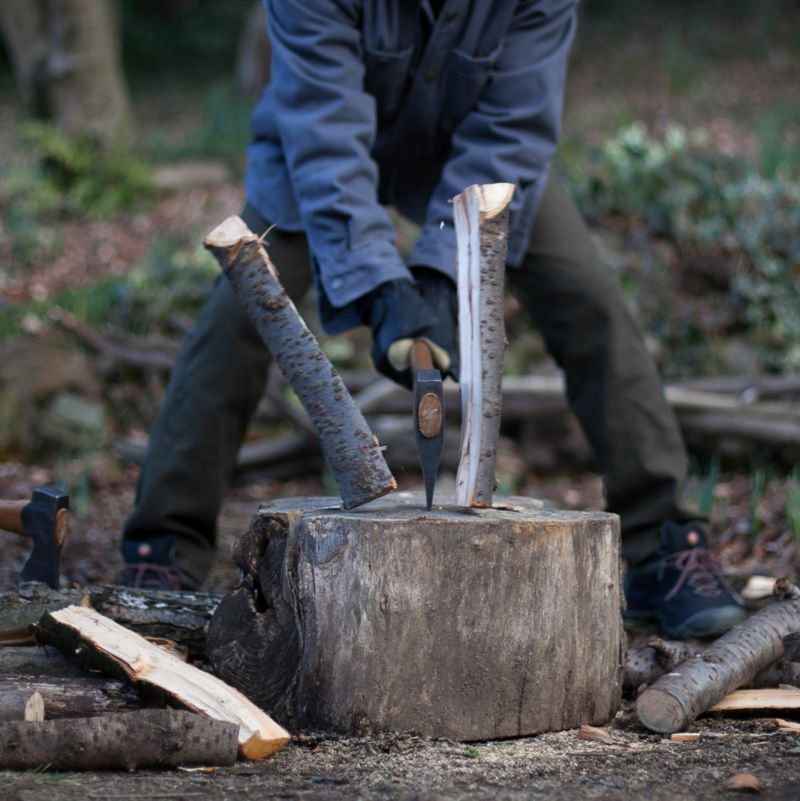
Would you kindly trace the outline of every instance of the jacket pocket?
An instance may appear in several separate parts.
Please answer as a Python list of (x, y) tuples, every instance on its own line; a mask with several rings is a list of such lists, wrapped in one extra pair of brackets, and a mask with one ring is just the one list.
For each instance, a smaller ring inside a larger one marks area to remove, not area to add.
[(414, 48), (412, 46), (397, 52), (386, 51), (364, 47), (363, 54), (365, 68), (364, 89), (376, 99), (378, 120), (383, 123), (393, 120), (397, 115), (405, 93)]
[(447, 63), (447, 74), (443, 99), (441, 123), (445, 131), (452, 133), (476, 105), (484, 88), (490, 80), (491, 72), (499, 57), (502, 48), (502, 44), (488, 54), (473, 55), (455, 49), (449, 53)]

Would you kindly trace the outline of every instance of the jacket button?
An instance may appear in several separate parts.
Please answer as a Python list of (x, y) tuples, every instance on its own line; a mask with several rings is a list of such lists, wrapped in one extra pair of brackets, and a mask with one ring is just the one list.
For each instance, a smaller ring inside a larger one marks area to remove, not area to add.
[(425, 82), (431, 84), (435, 82), (437, 78), (437, 74), (434, 70), (430, 70), (425, 73), (424, 78)]
[(458, 16), (458, 11), (454, 9), (451, 9), (446, 12), (445, 17), (446, 22), (453, 22)]
[(342, 279), (338, 278), (331, 280), (331, 286), (334, 290), (338, 290), (342, 287), (343, 283)]

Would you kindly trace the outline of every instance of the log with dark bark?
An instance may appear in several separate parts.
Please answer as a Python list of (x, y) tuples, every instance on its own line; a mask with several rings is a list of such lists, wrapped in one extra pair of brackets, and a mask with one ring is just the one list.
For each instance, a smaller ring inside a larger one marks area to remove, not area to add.
[(53, 590), (39, 582), (20, 586), (19, 590), (0, 594), (0, 642), (30, 641), (30, 626), (38, 622), (44, 612), (76, 604), (88, 603), (91, 607), (121, 624), (144, 636), (168, 638), (187, 648), (191, 659), (204, 658), (206, 649), (206, 627), (220, 596), (206, 593), (145, 590), (136, 590), (119, 586), (94, 586), (69, 590)]
[(349, 513), (338, 508), (334, 498), (288, 499), (263, 506), (233, 552), (244, 577), (242, 585), (222, 600), (209, 625), (209, 655), (216, 672), (261, 705), (295, 725), (355, 732), (403, 730), (470, 741), (576, 727), (582, 722), (603, 723), (613, 715), (620, 697), (622, 643), (617, 517), (601, 513), (551, 512), (535, 501), (514, 498), (491, 509), (466, 509), (452, 505), (455, 498), (442, 496), (431, 513), (420, 513), (425, 495), (403, 491)]
[(706, 648), (697, 656), (685, 661), (675, 670), (661, 678), (639, 696), (636, 707), (640, 721), (649, 729), (662, 733), (678, 732), (730, 692), (749, 683), (762, 670), (782, 657), (784, 652), (783, 638), (796, 631), (800, 625), (800, 591), (780, 579), (776, 584), (776, 592), (782, 599), (763, 608), (732, 629)]
[(64, 653), (87, 667), (101, 670), (133, 684), (154, 697), (161, 696), (172, 703), (217, 719), (229, 721), (238, 724), (240, 753), (247, 759), (260, 759), (273, 753), (289, 740), (289, 734), (239, 692), (216, 677), (184, 662), (97, 612), (84, 607), (71, 606), (57, 611), (45, 613), (36, 628), (36, 639), (59, 648)]
[(501, 421), (503, 355), (506, 347), (504, 309), (505, 265), (508, 240), (509, 204), (514, 191), (514, 184), (472, 185), (453, 199), (457, 252), (460, 353), (460, 384), (462, 404), (462, 432), (461, 459), (457, 476), (457, 504), (464, 506), (490, 507), (495, 486), (495, 449)]
[(25, 770), (45, 767), (52, 770), (133, 770), (137, 768), (203, 765), (230, 766), (236, 761), (238, 727), (231, 723), (184, 711), (154, 709), (111, 714), (100, 717), (51, 720), (39, 722), (0, 722), (0, 769)]
[(685, 660), (694, 656), (700, 651), (702, 647), (679, 641), (668, 641), (658, 638), (653, 638), (646, 647), (628, 649), (626, 657), (623, 679), (623, 692), (630, 695), (635, 694), (642, 686), (651, 684), (663, 675), (669, 672)]
[(304, 406), (320, 438), (320, 443), (339, 487), (345, 509), (353, 508), (390, 492), (396, 485), (382, 454), (380, 446), (335, 369), (322, 351), (279, 281), (277, 272), (259, 238), (252, 233), (240, 217), (230, 217), (207, 235), (203, 244), (214, 255), (230, 281), (239, 299), (282, 372)]
[(84, 675), (76, 678), (65, 678), (30, 676), (0, 676), (0, 720), (23, 720), (25, 704), (34, 693), (38, 693), (44, 701), (44, 715), (46, 719), (94, 717), (105, 714), (124, 712), (141, 708), (142, 704), (137, 694), (129, 685), (117, 680)]
[(34, 647), (29, 644), (19, 646), (0, 646), (0, 676), (4, 677), (15, 676), (26, 676), (68, 678), (81, 678), (86, 675), (84, 671), (64, 657), (61, 653), (54, 649)]

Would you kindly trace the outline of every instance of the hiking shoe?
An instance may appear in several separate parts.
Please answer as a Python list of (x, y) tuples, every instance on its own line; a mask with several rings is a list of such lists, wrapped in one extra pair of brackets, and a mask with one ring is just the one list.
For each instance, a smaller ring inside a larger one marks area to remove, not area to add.
[(748, 617), (740, 598), (724, 579), (715, 558), (707, 551), (705, 533), (702, 526), (695, 523), (680, 524), (666, 520), (660, 529), (661, 548), (645, 562), (628, 568), (624, 583), (627, 606), (625, 617), (636, 619), (653, 619), (658, 621), (663, 633), (673, 637), (709, 637), (721, 634)]
[(121, 585), (132, 588), (179, 591), (183, 588), (180, 571), (174, 566), (175, 536), (160, 536), (141, 541), (129, 540), (122, 540), (122, 551), (125, 564), (118, 581)]

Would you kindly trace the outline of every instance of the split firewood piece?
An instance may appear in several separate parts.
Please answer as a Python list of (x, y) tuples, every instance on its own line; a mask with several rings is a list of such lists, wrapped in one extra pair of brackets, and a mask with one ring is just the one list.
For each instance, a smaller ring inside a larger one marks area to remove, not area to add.
[(776, 591), (781, 599), (763, 608), (729, 631), (702, 651), (699, 655), (684, 662), (672, 672), (660, 678), (640, 695), (636, 707), (640, 721), (648, 728), (659, 733), (670, 733), (684, 729), (689, 723), (735, 689), (748, 684), (762, 669), (782, 657), (784, 652), (783, 637), (796, 631), (800, 617), (800, 590), (780, 579), (776, 584)]
[(314, 425), (323, 451), (338, 485), (345, 510), (355, 507), (382, 496), (396, 488), (396, 483), (386, 463), (380, 446), (339, 375), (321, 349), (280, 282), (277, 272), (260, 240), (238, 216), (231, 216), (207, 235), (203, 244), (214, 255), (287, 381), (295, 391)]
[(37, 637), (90, 666), (104, 671), (168, 698), (186, 708), (219, 719), (239, 724), (239, 750), (246, 759), (258, 759), (271, 755), (290, 739), (290, 734), (242, 694), (216, 677), (178, 659), (141, 637), (91, 609), (73, 606), (43, 615), (37, 629)]
[(461, 458), (457, 475), (457, 503), (462, 506), (491, 507), (495, 482), (496, 445), (501, 421), (503, 356), (506, 345), (504, 311), (504, 282), (509, 220), (509, 205), (515, 188), (512, 183), (471, 185), (453, 200), (457, 250), (460, 350), (460, 376), (462, 407)]
[(229, 766), (234, 764), (237, 756), (238, 728), (234, 723), (184, 711), (149, 709), (90, 718), (79, 718), (30, 722), (26, 721), (0, 722), (0, 769), (25, 770), (46, 766), (53, 770), (75, 770), (132, 769), (150, 767), (173, 767), (185, 765), (206, 765)]
[(751, 689), (737, 690), (728, 694), (715, 704), (709, 708), (708, 712), (749, 712), (787, 710), (800, 710), (800, 689), (792, 687), (781, 687), (777, 688)]
[(0, 676), (0, 720), (25, 720), (25, 710), (30, 699), (37, 696), (42, 700), (44, 716), (48, 719), (90, 717), (139, 709), (142, 705), (135, 690), (127, 684), (117, 680), (101, 677), (85, 675), (71, 678), (46, 676)]

